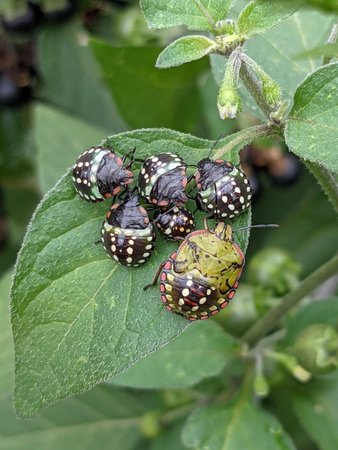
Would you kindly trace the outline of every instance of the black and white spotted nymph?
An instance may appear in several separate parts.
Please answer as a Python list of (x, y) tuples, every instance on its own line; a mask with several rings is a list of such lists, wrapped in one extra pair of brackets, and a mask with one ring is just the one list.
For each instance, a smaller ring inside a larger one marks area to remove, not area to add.
[(137, 193), (127, 193), (122, 203), (112, 205), (105, 221), (103, 222), (101, 239), (105, 250), (111, 258), (120, 264), (130, 267), (136, 267), (144, 264), (150, 258), (155, 246), (156, 237), (153, 225), (150, 223), (147, 211), (139, 204), (139, 199)]

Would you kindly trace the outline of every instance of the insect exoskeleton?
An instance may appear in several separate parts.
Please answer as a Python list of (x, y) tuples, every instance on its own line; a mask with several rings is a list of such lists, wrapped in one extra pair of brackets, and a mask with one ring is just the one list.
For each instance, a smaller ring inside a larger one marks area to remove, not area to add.
[(102, 226), (102, 243), (108, 255), (118, 263), (130, 267), (136, 267), (144, 264), (150, 258), (155, 246), (156, 237), (153, 225), (150, 223), (147, 211), (139, 204), (139, 198), (137, 194), (128, 192), (125, 197), (122, 203), (112, 205)]
[(121, 190), (133, 181), (133, 174), (128, 166), (124, 168), (124, 162), (112, 149), (99, 146), (93, 147), (85, 151), (77, 160), (72, 172), (74, 185), (77, 192), (83, 199), (93, 202), (100, 202), (107, 198), (117, 195)]
[(165, 239), (170, 240), (179, 240), (186, 237), (195, 227), (195, 223), (193, 214), (184, 207), (174, 206), (165, 211), (158, 212), (154, 217), (154, 222), (160, 233)]
[(145, 198), (150, 202), (160, 207), (166, 207), (169, 205), (176, 205), (180, 206), (184, 205), (187, 200), (185, 192), (185, 188), (187, 184), (187, 179), (186, 170), (187, 166), (181, 157), (173, 153), (162, 153), (147, 158), (143, 163), (139, 176), (138, 183), (140, 195)]
[(242, 170), (234, 166), (231, 162), (222, 160), (213, 160), (206, 158), (198, 162), (195, 178), (197, 187), (196, 202), (199, 208), (209, 213), (219, 220), (232, 219), (242, 213), (251, 205), (252, 191), (249, 181)]
[(237, 244), (232, 240), (232, 230), (230, 226), (220, 222), (214, 230), (205, 229), (192, 232), (184, 240), (176, 252), (171, 255), (167, 261), (163, 263), (159, 269), (154, 281), (160, 276), (160, 285), (161, 299), (167, 309), (193, 321), (200, 319), (205, 319), (216, 314), (222, 309), (226, 307), (235, 294), (245, 261), (243, 252)]

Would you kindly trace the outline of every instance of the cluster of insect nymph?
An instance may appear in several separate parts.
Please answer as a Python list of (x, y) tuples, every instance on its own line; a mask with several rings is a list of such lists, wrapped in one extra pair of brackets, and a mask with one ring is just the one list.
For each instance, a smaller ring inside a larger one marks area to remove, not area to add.
[[(76, 191), (85, 201), (100, 202), (107, 198), (112, 198), (113, 202), (102, 226), (102, 244), (109, 257), (118, 263), (130, 267), (141, 266), (151, 258), (156, 242), (156, 229), (164, 239), (178, 241), (179, 247), (158, 269), (153, 283), (145, 288), (155, 285), (160, 277), (160, 298), (167, 309), (192, 321), (213, 316), (226, 307), (235, 294), (244, 264), (244, 254), (232, 237), (232, 229), (229, 222), (247, 209), (251, 203), (252, 191), (248, 180), (243, 171), (228, 161), (205, 158), (198, 162), (194, 174), (188, 177), (187, 172), (188, 166), (179, 155), (169, 152), (150, 156), (143, 160), (135, 160), (135, 149), (121, 159), (112, 148), (98, 146), (86, 150), (78, 159), (73, 169), (73, 181)], [(204, 229), (193, 231), (195, 227), (194, 215), (185, 207), (189, 197), (196, 201), (197, 207), (216, 220), (216, 226), (212, 229), (208, 228), (207, 215), (204, 221)], [(137, 187), (131, 188), (134, 177), (132, 167), (135, 162), (140, 164)], [(187, 195), (188, 186), (193, 187)], [(119, 194), (119, 203), (114, 202)]]

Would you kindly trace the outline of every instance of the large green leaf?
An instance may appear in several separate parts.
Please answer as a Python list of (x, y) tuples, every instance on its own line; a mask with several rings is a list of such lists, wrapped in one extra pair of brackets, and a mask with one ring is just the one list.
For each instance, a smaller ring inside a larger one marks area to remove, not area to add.
[(100, 77), (100, 70), (87, 43), (85, 31), (76, 20), (56, 27), (52, 26), (44, 27), (38, 36), (37, 46), (39, 67), (43, 81), (40, 95), (51, 103), (68, 113), (75, 115), (78, 119), (82, 119), (93, 125), (104, 129), (109, 133), (122, 131), (127, 128), (117, 113), (113, 102)]
[(75, 118), (58, 110), (42, 105), (38, 105), (35, 109), (35, 133), (37, 149), (37, 166), (41, 192), (46, 193), (53, 186), (62, 175), (68, 167), (73, 166), (77, 158), (85, 149), (99, 144), (107, 133), (98, 127), (94, 127), (83, 121)]
[(221, 327), (213, 321), (197, 323), (194, 327), (189, 327), (178, 337), (163, 348), (141, 360), (121, 374), (115, 377), (111, 381), (112, 384), (137, 388), (182, 388), (192, 386), (205, 378), (218, 375), (222, 370), (226, 364), (226, 360), (233, 354), (235, 344), (235, 340), (229, 335), (224, 332)]
[[(209, 30), (212, 28), (210, 24), (202, 10), (204, 8), (208, 13), (211, 19), (215, 22), (219, 20), (226, 19), (227, 14), (231, 7), (235, 4), (236, 0), (201, 0), (197, 1), (193, 0), (141, 0), (141, 7), (144, 15), (150, 28), (167, 28), (182, 25), (192, 30)], [(198, 3), (202, 4), (202, 8), (198, 7)]]
[(338, 63), (332, 63), (319, 69), (308, 77), (297, 89), (294, 99), (294, 105), (286, 124), (286, 128), (285, 132), (286, 142), (290, 149), (299, 156), (305, 159), (319, 164), (334, 172), (338, 172), (338, 161), (336, 153), (336, 147), (338, 140), (338, 130), (336, 125), (338, 118)]
[[(150, 264), (138, 269), (131, 269), (118, 265), (106, 257), (101, 245), (96, 245), (107, 204), (88, 204), (76, 196), (69, 172), (45, 197), (33, 217), (17, 262), (12, 293), (12, 320), (15, 343), (16, 365), (16, 408), (19, 415), (28, 416), (58, 399), (87, 390), (96, 384), (121, 372), (141, 358), (166, 344), (188, 325), (186, 320), (165, 310), (161, 304), (158, 289), (153, 289), (146, 293), (141, 289), (152, 277), (159, 263), (166, 259), (175, 245), (158, 240), (157, 248)], [(169, 130), (142, 130), (110, 137), (108, 143), (123, 153), (136, 146), (138, 157), (166, 151), (175, 151), (191, 164), (208, 155), (213, 142), (200, 139)], [(248, 230), (236, 233), (236, 238), (244, 251), (248, 238)], [(247, 211), (233, 223), (238, 228), (247, 225), (250, 215)], [(231, 161), (238, 163), (237, 154)]]
[(253, 450), (282, 450), (295, 449), (290, 439), (285, 433), (281, 425), (274, 417), (263, 410), (255, 407), (242, 397), (225, 406), (211, 406), (199, 409), (193, 412), (187, 421), (183, 431), (183, 443), (193, 449), (206, 450), (236, 450), (240, 449)]
[(129, 125), (135, 128), (150, 127), (168, 127), (183, 131), (194, 131), (200, 114), (197, 80), (199, 76), (207, 67), (207, 60), (201, 60), (183, 67), (164, 71), (160, 71), (154, 66), (161, 49), (157, 47), (127, 48), (117, 48), (100, 41), (92, 39), (91, 46), (101, 67), (103, 76), (122, 115)]
[(336, 450), (338, 447), (338, 430), (337, 426), (338, 420), (338, 411), (337, 407), (338, 393), (338, 386), (337, 371), (335, 374), (315, 380), (306, 386), (301, 387), (293, 394), (293, 402), (294, 408), (299, 420), (307, 432), (317, 444), (320, 450)]
[(296, 0), (273, 1), (269, 0), (252, 0), (241, 13), (238, 19), (238, 26), (240, 33), (248, 37), (265, 32), (277, 25), (297, 10), (298, 1)]
[(165, 431), (158, 437), (154, 440), (149, 449), (150, 450), (185, 450), (187, 447), (182, 444), (181, 440), (182, 424), (181, 420), (172, 425), (164, 430)]
[[(298, 85), (307, 75), (321, 65), (321, 59), (316, 59), (309, 57), (301, 61), (295, 58), (296, 55), (326, 42), (335, 19), (325, 14), (321, 14), (315, 11), (307, 11), (301, 10), (294, 14), (275, 28), (262, 35), (257, 36), (247, 42), (245, 46), (250, 57), (254, 59), (271, 77), (279, 83), (283, 91), (284, 97), (291, 100)], [(211, 58), (213, 73), (218, 84), (220, 84), (223, 78), (226, 59), (218, 55), (212, 55)], [(243, 99), (244, 103), (244, 110), (249, 109), (260, 117), (264, 117), (252, 99), (250, 95), (246, 95)], [(237, 4), (235, 12), (238, 11)], [(316, 33), (312, 32), (315, 28)]]

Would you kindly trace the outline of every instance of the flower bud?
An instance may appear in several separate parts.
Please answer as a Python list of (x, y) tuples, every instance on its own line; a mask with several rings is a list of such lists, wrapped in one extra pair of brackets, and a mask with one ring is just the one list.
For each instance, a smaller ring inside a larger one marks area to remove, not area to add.
[(236, 117), (242, 106), (241, 104), (241, 100), (238, 93), (238, 84), (239, 72), (241, 64), (241, 60), (238, 56), (238, 54), (235, 50), (230, 56), (227, 64), (224, 76), (219, 92), (217, 103), (218, 108), (220, 116), (223, 120), (228, 118), (232, 119)]
[(161, 431), (160, 418), (160, 414), (156, 411), (151, 411), (143, 415), (140, 422), (140, 429), (143, 435), (147, 438), (153, 438), (157, 437), (160, 433)]
[(338, 366), (338, 335), (336, 331), (332, 326), (325, 324), (316, 324), (308, 327), (299, 334), (292, 350), (293, 354), (296, 356), (300, 363), (305, 369), (314, 374), (324, 374), (335, 370)]

